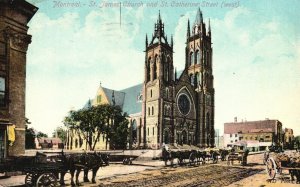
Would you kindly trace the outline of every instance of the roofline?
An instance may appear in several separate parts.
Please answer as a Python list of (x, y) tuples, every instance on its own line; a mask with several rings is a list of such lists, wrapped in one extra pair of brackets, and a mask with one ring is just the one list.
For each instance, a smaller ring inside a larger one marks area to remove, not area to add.
[(224, 123), (224, 125), (239, 124), (252, 123), (259, 122), (270, 121), (274, 121), (282, 123), (278, 120), (276, 119), (265, 119), (267, 120), (262, 120), (250, 121), (236, 122), (228, 122)]

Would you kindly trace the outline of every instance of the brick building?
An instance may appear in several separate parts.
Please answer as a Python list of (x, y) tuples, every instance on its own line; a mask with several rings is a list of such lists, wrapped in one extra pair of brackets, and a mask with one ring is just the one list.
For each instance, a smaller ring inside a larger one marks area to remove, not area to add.
[(294, 139), (293, 129), (289, 128), (285, 128), (283, 134), (284, 138), (283, 136), (284, 147), (287, 148), (293, 149), (294, 145), (294, 141), (295, 137)]
[(269, 146), (274, 145), (282, 145), (283, 141), (282, 134), (282, 124), (280, 121), (276, 120), (270, 120), (268, 119), (260, 121), (253, 121), (237, 122), (235, 118), (235, 122), (227, 123), (224, 124), (224, 145), (225, 147), (236, 142), (243, 141), (252, 141), (265, 142), (269, 142)]
[(0, 0), (0, 160), (8, 156), (23, 154), (25, 150), (25, 101), (26, 57), (26, 53), (31, 40), (31, 36), (27, 34), (28, 28), (27, 24), (36, 12), (39, 9), (24, 0)]

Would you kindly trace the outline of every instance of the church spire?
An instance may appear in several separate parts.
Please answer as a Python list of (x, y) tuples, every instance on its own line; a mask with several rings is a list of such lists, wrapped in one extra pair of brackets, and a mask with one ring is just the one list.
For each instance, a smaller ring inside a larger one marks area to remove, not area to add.
[(190, 38), (190, 22), (188, 18), (187, 32), (187, 39)]
[(195, 24), (196, 25), (201, 25), (199, 24), (203, 23), (203, 19), (202, 10), (201, 12), (200, 8), (199, 6), (196, 17), (194, 25)]
[(145, 43), (147, 49), (148, 43), (148, 38), (146, 33), (146, 38)]
[(160, 13), (160, 9), (159, 12), (158, 23), (161, 23), (162, 22)]
[(171, 35), (171, 48), (173, 48), (173, 35)]
[(209, 17), (209, 21), (208, 25), (209, 23), (208, 30), (208, 35), (211, 36), (211, 28), (210, 23), (210, 19)]

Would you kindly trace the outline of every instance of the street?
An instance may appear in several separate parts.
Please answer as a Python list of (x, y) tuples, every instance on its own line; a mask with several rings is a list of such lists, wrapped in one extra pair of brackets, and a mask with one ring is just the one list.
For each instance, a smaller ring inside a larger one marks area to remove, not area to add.
[[(93, 184), (90, 182), (83, 182), (82, 173), (79, 177), (79, 180), (83, 186), (88, 186), (92, 187), (101, 186), (174, 186), (232, 186), (230, 187), (239, 186), (296, 186), (300, 184), (283, 183), (279, 180), (275, 183), (271, 183), (267, 182), (268, 177), (265, 171), (265, 167), (262, 163), (263, 154), (248, 155), (248, 165), (243, 167), (236, 160), (233, 165), (228, 166), (226, 161), (222, 161), (215, 164), (208, 164), (196, 166), (185, 166), (165, 167), (163, 162), (158, 160), (154, 161), (134, 161), (132, 165), (123, 165), (114, 163), (106, 167), (100, 168), (97, 174), (96, 180), (97, 184)], [(24, 175), (0, 180), (1, 186), (22, 186), (24, 183)], [(67, 186), (71, 186), (69, 181), (70, 175), (67, 173), (65, 180)], [(91, 178), (91, 171), (89, 174), (89, 178)]]

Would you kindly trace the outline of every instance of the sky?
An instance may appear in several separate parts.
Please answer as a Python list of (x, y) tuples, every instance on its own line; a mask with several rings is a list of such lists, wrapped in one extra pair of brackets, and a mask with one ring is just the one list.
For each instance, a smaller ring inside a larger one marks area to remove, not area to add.
[[(296, 135), (300, 135), (300, 13), (297, 9), (300, 5), (300, 1), (294, 0), (243, 0), (205, 1), (201, 0), (187, 1), (175, 0), (171, 1), (153, 0), (104, 1), (100, 0), (27, 0), (40, 9), (30, 21), (28, 33), (32, 35), (32, 42), (29, 47), (27, 55), (26, 100), (26, 116), (32, 122), (31, 126), (38, 130), (51, 135), (55, 128), (63, 125), (62, 121), (71, 109), (80, 109), (89, 98), (94, 98), (101, 81), (102, 86), (112, 89), (120, 90), (143, 82), (145, 39), (146, 33), (150, 39), (160, 10), (168, 38), (174, 37), (174, 64), (177, 70), (183, 70), (185, 62), (185, 47), (187, 24), (188, 18), (193, 25), (196, 16), (197, 8), (201, 8), (206, 24), (210, 18), (212, 34), (213, 50), (213, 67), (215, 94), (215, 127), (223, 134), (224, 123), (233, 121), (235, 116), (241, 121), (263, 120), (267, 118), (280, 120), (284, 127), (293, 128)], [(119, 2), (121, 2), (121, 27), (120, 24), (120, 11)]]

